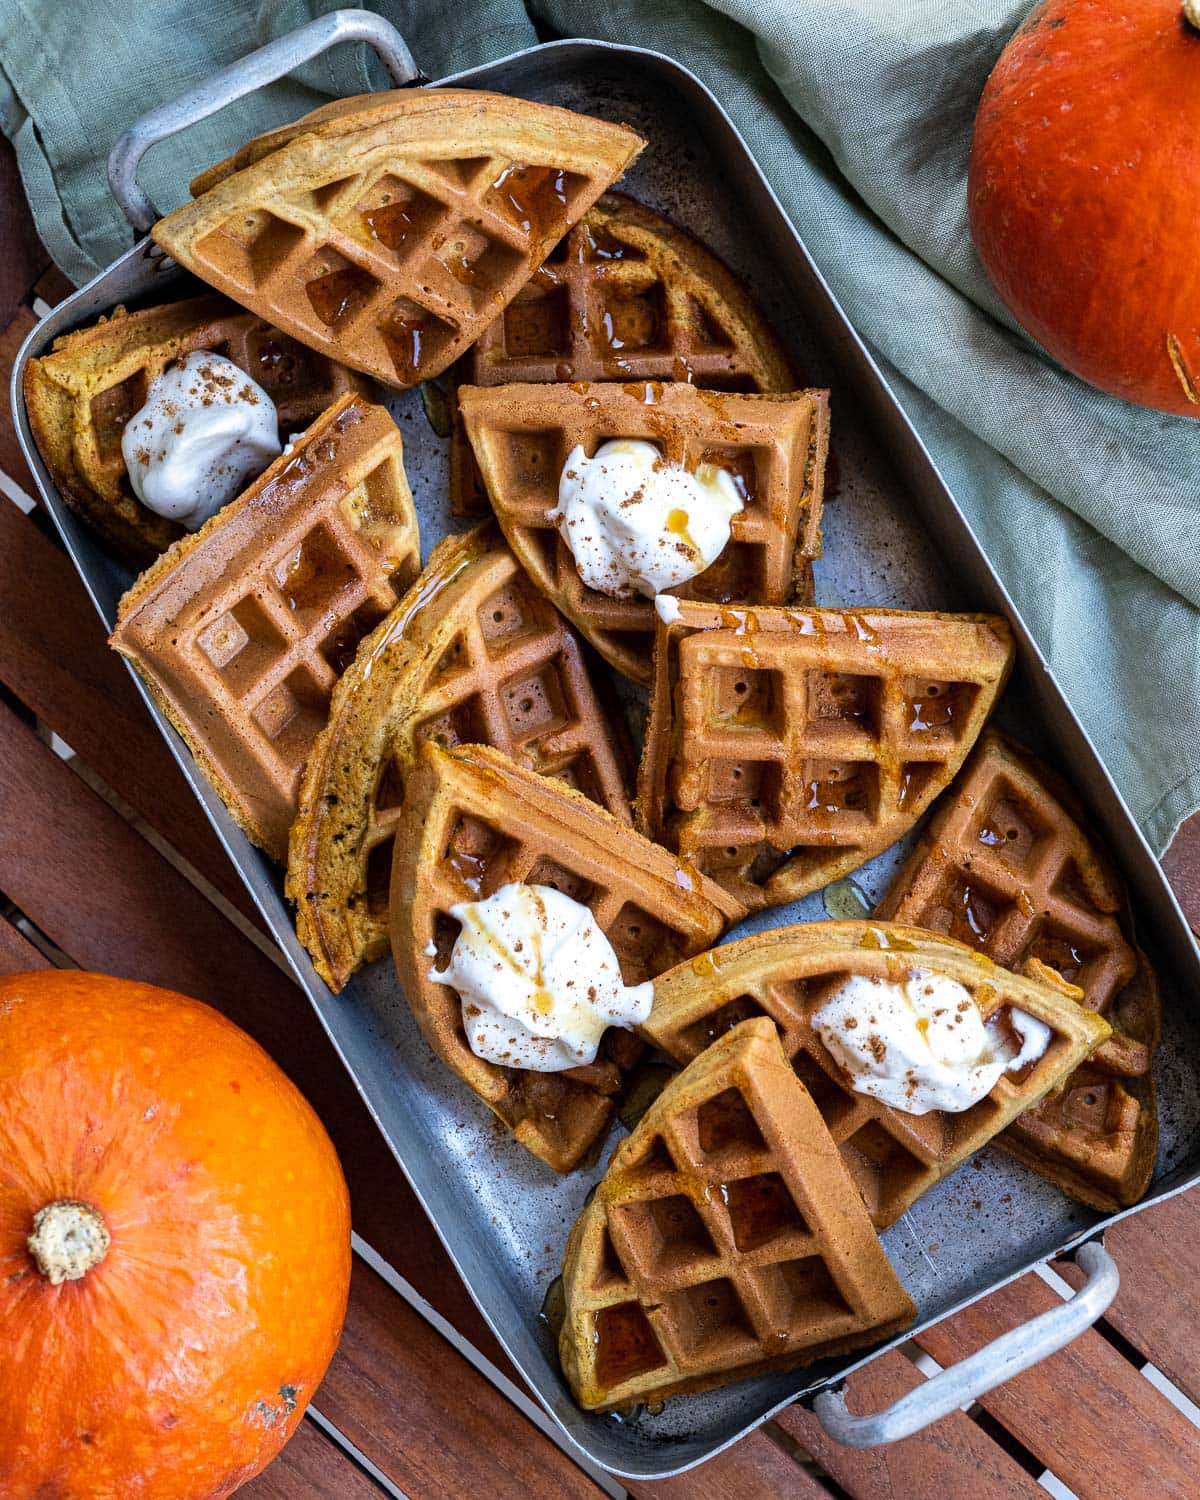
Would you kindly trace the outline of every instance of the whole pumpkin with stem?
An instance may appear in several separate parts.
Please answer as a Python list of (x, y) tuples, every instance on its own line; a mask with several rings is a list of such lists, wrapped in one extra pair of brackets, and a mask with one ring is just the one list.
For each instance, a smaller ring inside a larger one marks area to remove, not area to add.
[(969, 222), (979, 257), (1001, 297), (1024, 328), (1059, 362), (1089, 383), (1126, 400), (1172, 413), (1200, 416), (1200, 0), (1047, 0), (1035, 8), (1000, 56), (982, 94), (975, 124), (968, 179)]
[(306, 1100), (256, 1042), (212, 1008), (158, 988), (85, 973), (48, 971), (0, 978), (0, 1496), (5, 1500), (185, 1500), (225, 1496), (260, 1470), (293, 1433), (337, 1345), (349, 1293), (350, 1235), (348, 1196), (334, 1148)]

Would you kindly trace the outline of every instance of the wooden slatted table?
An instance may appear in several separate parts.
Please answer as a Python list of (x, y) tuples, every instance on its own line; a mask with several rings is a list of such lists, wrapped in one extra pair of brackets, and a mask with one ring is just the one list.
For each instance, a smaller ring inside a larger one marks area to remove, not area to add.
[[(249, 900), (136, 696), (46, 519), (32, 503), (33, 484), (18, 455), (6, 401), (0, 421), (0, 971), (69, 963), (170, 986), (215, 1004), (262, 1042), (310, 1097), (334, 1137), (352, 1190), (357, 1252), (344, 1340), (306, 1419), (277, 1462), (242, 1492), (259, 1500), (480, 1495), (528, 1500), (626, 1494), (609, 1476), (586, 1472), (564, 1451), (481, 1320), (311, 1012), (259, 927)], [(1114, 1228), (1107, 1241), (1123, 1270), (1122, 1291), (1106, 1319), (1067, 1350), (921, 1435), (883, 1450), (855, 1453), (827, 1441), (810, 1413), (794, 1408), (707, 1466), (677, 1480), (630, 1486), (647, 1500), (754, 1500), (767, 1496), (1000, 1500), (1075, 1493), (1087, 1500), (1200, 1496), (1200, 1339), (1200, 1194), (1177, 1198)], [(851, 1410), (873, 1410), (1071, 1290), (1055, 1274), (1027, 1276), (864, 1369), (849, 1382)], [(8, 149), (0, 150), (0, 198), (6, 253), (0, 261), (0, 366), (4, 375), (37, 314), (70, 290), (37, 243)], [(1200, 928), (1200, 819), (1183, 829), (1165, 863), (1194, 927)]]

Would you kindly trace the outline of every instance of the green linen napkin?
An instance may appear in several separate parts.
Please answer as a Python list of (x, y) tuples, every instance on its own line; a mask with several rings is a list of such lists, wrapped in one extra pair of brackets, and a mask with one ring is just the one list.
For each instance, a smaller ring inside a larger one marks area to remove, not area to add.
[[(974, 107), (991, 64), (1027, 9), (1025, 0), (715, 0), (529, 0), (378, 0), (374, 6), (403, 32), (424, 72), (434, 77), (531, 45), (540, 35), (584, 35), (656, 48), (682, 61), (707, 83), (732, 115), (849, 316), (872, 347), (1153, 845), (1161, 852), (1181, 819), (1200, 806), (1200, 474), (1195, 423), (1129, 407), (1091, 390), (1050, 363), (1018, 330), (994, 296), (972, 252), (966, 225), (965, 174)], [(129, 243), (129, 232), (107, 192), (103, 163), (114, 139), (134, 117), (262, 41), (337, 7), (333, 0), (218, 0), (92, 0), (86, 8), (58, 0), (0, 0), (0, 127), (13, 140), (39, 230), (56, 262), (77, 282), (94, 275)], [(149, 153), (142, 181), (164, 212), (183, 199), (189, 177), (254, 134), (333, 96), (383, 84), (377, 65), (359, 47), (346, 47)]]

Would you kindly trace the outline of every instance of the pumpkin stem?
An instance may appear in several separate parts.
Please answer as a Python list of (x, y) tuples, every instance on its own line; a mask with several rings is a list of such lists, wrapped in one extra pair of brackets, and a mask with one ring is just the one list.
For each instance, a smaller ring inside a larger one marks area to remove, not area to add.
[(1197, 31), (1200, 31), (1200, 0), (1182, 0), (1182, 6), (1185, 17)]
[(33, 1232), (28, 1236), (27, 1245), (39, 1272), (53, 1285), (81, 1279), (105, 1258), (111, 1240), (110, 1231), (102, 1214), (92, 1206), (76, 1200), (61, 1199), (53, 1201), (36, 1212), (33, 1219)]

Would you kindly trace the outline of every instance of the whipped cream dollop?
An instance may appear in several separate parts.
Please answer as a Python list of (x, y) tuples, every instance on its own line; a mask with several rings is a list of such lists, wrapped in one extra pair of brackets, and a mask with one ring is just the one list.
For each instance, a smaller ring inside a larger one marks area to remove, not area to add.
[(444, 971), (433, 968), (427, 977), (458, 991), (468, 1043), (476, 1056), (498, 1065), (552, 1073), (593, 1062), (602, 1035), (609, 1026), (631, 1027), (648, 1019), (653, 1001), (653, 983), (625, 986), (616, 954), (588, 907), (549, 886), (510, 882), (483, 900), (457, 903), (450, 912), (462, 925)]
[(122, 453), (134, 492), (148, 509), (195, 531), (281, 454), (276, 407), (267, 392), (226, 357), (206, 351), (193, 351), (168, 367), (149, 384), (145, 403), (127, 423), (122, 434)]
[(732, 519), (744, 506), (732, 475), (715, 464), (700, 464), (694, 473), (665, 460), (655, 444), (639, 439), (613, 439), (602, 444), (590, 459), (579, 444), (569, 454), (560, 479), (557, 507), (548, 513), (571, 552), (583, 582), (589, 587), (619, 599), (639, 595), (650, 598), (697, 575), (715, 561), (729, 541)]
[(913, 969), (902, 982), (851, 975), (811, 1016), (814, 1029), (857, 1091), (910, 1114), (922, 1115), (933, 1110), (960, 1113), (985, 1098), (1005, 1071), (1017, 1071), (1043, 1055), (1051, 1038), (1049, 1026), (1013, 1006), (986, 1020), (968, 991), (958, 982), (924, 969)]

